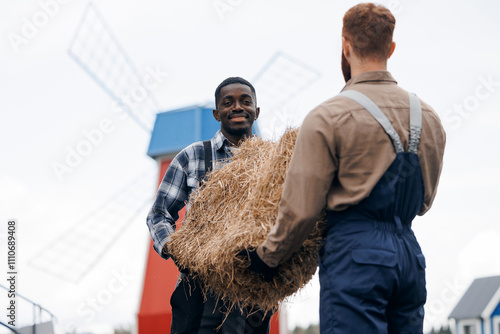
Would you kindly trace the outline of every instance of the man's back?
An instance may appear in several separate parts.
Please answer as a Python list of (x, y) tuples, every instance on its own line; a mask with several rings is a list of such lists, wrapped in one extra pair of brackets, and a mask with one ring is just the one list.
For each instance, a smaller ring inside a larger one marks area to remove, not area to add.
[[(330, 120), (329, 124), (331, 128), (324, 134), (330, 138), (331, 151), (335, 150), (338, 160), (336, 181), (328, 195), (327, 208), (339, 210), (350, 204), (354, 204), (367, 196), (395, 158), (395, 153), (391, 141), (377, 121), (360, 105), (352, 100), (345, 97), (334, 97), (320, 105), (313, 113), (326, 113)], [(374, 102), (387, 117), (401, 139), (404, 149), (407, 150), (409, 137), (409, 103), (408, 92), (398, 86), (388, 71), (374, 71), (364, 73), (349, 81), (344, 90), (353, 90), (361, 92)], [(437, 181), (441, 170), (445, 139), (444, 131), (436, 112), (428, 105), (421, 100), (422, 110), (422, 133), (418, 153), (420, 160), (425, 190), (424, 206), (421, 213), (428, 210), (436, 193)]]
[(312, 229), (314, 220), (326, 209), (328, 220), (323, 248), (320, 254), (320, 327), (322, 333), (423, 333), (423, 307), (426, 298), (425, 277), (425, 259), (411, 227), (415, 215), (425, 213), (432, 205), (442, 167), (445, 142), (445, 134), (437, 115), (429, 106), (399, 87), (387, 70), (387, 62), (396, 48), (393, 36), (396, 19), (386, 7), (369, 3), (361, 3), (349, 9), (343, 17), (341, 67), (347, 84), (341, 95), (324, 102), (307, 115), (300, 129), (285, 182), (276, 222), (266, 239), (256, 250), (259, 261), (272, 269), (288, 258), (302, 243)]
[[(381, 126), (369, 112), (359, 104), (346, 97), (336, 96), (322, 103), (307, 115), (300, 129), (286, 178), (294, 182), (285, 182), (278, 218), (288, 220), (288, 230), (278, 230), (262, 245), (263, 254), (282, 247), (282, 243), (293, 245), (290, 249), (297, 249), (302, 242), (300, 235), (309, 233), (310, 224), (303, 223), (312, 221), (322, 209), (333, 210), (342, 210), (366, 198), (394, 160), (396, 155), (392, 142)], [(396, 82), (388, 71), (373, 71), (360, 74), (348, 82), (344, 90), (355, 90), (364, 94), (374, 102), (387, 117), (400, 137), (404, 148), (407, 149), (409, 136), (409, 101), (408, 92), (397, 86)], [(425, 213), (430, 207), (435, 196), (442, 165), (445, 141), (445, 134), (439, 118), (432, 108), (422, 101), (422, 130), (418, 152), (420, 159), (420, 166), (412, 166), (421, 168), (425, 194), (420, 214)], [(264, 257), (266, 261), (275, 265), (290, 254), (275, 252)], [(297, 228), (300, 232), (290, 235), (286, 232)]]

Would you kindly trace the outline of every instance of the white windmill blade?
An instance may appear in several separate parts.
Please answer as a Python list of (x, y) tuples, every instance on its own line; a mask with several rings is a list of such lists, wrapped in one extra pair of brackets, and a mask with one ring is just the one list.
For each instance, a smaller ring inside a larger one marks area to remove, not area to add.
[(265, 101), (266, 107), (273, 109), (283, 102), (288, 98), (297, 94), (318, 80), (322, 76), (320, 71), (281, 51), (277, 51), (263, 67), (253, 79), (252, 82), (254, 86), (259, 88), (259, 101)]
[(282, 108), (290, 98), (295, 98), (304, 90), (318, 80), (321, 76), (320, 71), (281, 51), (277, 51), (263, 67), (255, 77), (252, 82), (257, 91), (258, 99), (258, 103), (265, 112), (262, 112), (258, 122), (262, 137), (272, 138), (282, 133), (289, 124), (291, 115)]
[(94, 4), (89, 2), (69, 48), (68, 53), (96, 83), (146, 131), (151, 132), (156, 114), (159, 109), (158, 104), (154, 97), (148, 84), (120, 45)]
[(69, 282), (78, 283), (97, 263), (131, 224), (140, 214), (144, 215), (144, 209), (152, 204), (152, 189), (154, 189), (154, 181), (156, 177), (156, 170), (149, 168), (138, 175), (134, 180), (99, 207), (89, 212), (80, 220), (75, 222), (65, 231), (30, 259), (29, 264), (33, 267)]

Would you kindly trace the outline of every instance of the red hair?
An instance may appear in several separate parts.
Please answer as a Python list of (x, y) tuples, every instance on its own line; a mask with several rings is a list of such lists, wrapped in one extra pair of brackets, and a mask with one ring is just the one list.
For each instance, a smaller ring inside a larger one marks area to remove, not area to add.
[(349, 9), (344, 15), (343, 22), (342, 36), (346, 38), (351, 44), (355, 54), (362, 58), (381, 60), (385, 60), (388, 58), (392, 44), (392, 40), (395, 23), (395, 19), (389, 9), (381, 5), (376, 5), (372, 3), (361, 3)]

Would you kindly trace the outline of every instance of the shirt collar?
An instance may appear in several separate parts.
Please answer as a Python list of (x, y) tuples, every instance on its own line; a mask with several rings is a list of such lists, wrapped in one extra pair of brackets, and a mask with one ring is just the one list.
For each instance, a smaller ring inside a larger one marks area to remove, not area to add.
[(217, 151), (221, 149), (224, 146), (230, 146), (230, 143), (228, 139), (222, 134), (221, 130), (218, 130), (212, 139), (212, 143), (215, 148)]
[(345, 88), (357, 84), (361, 83), (374, 82), (381, 82), (392, 83), (397, 84), (397, 82), (389, 72), (385, 70), (378, 70), (376, 71), (372, 71), (364, 72), (350, 79), (346, 84)]

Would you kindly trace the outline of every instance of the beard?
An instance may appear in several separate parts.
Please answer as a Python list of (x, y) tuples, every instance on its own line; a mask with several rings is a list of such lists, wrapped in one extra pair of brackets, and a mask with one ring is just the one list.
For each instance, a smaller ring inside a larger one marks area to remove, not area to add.
[(351, 78), (351, 68), (349, 63), (345, 56), (343, 51), (341, 51), (341, 67), (344, 78), (346, 82), (347, 83)]
[(227, 133), (233, 136), (242, 136), (249, 133), (251, 134), (251, 126), (243, 128), (241, 128), (233, 129), (235, 128), (226, 127), (225, 129)]

